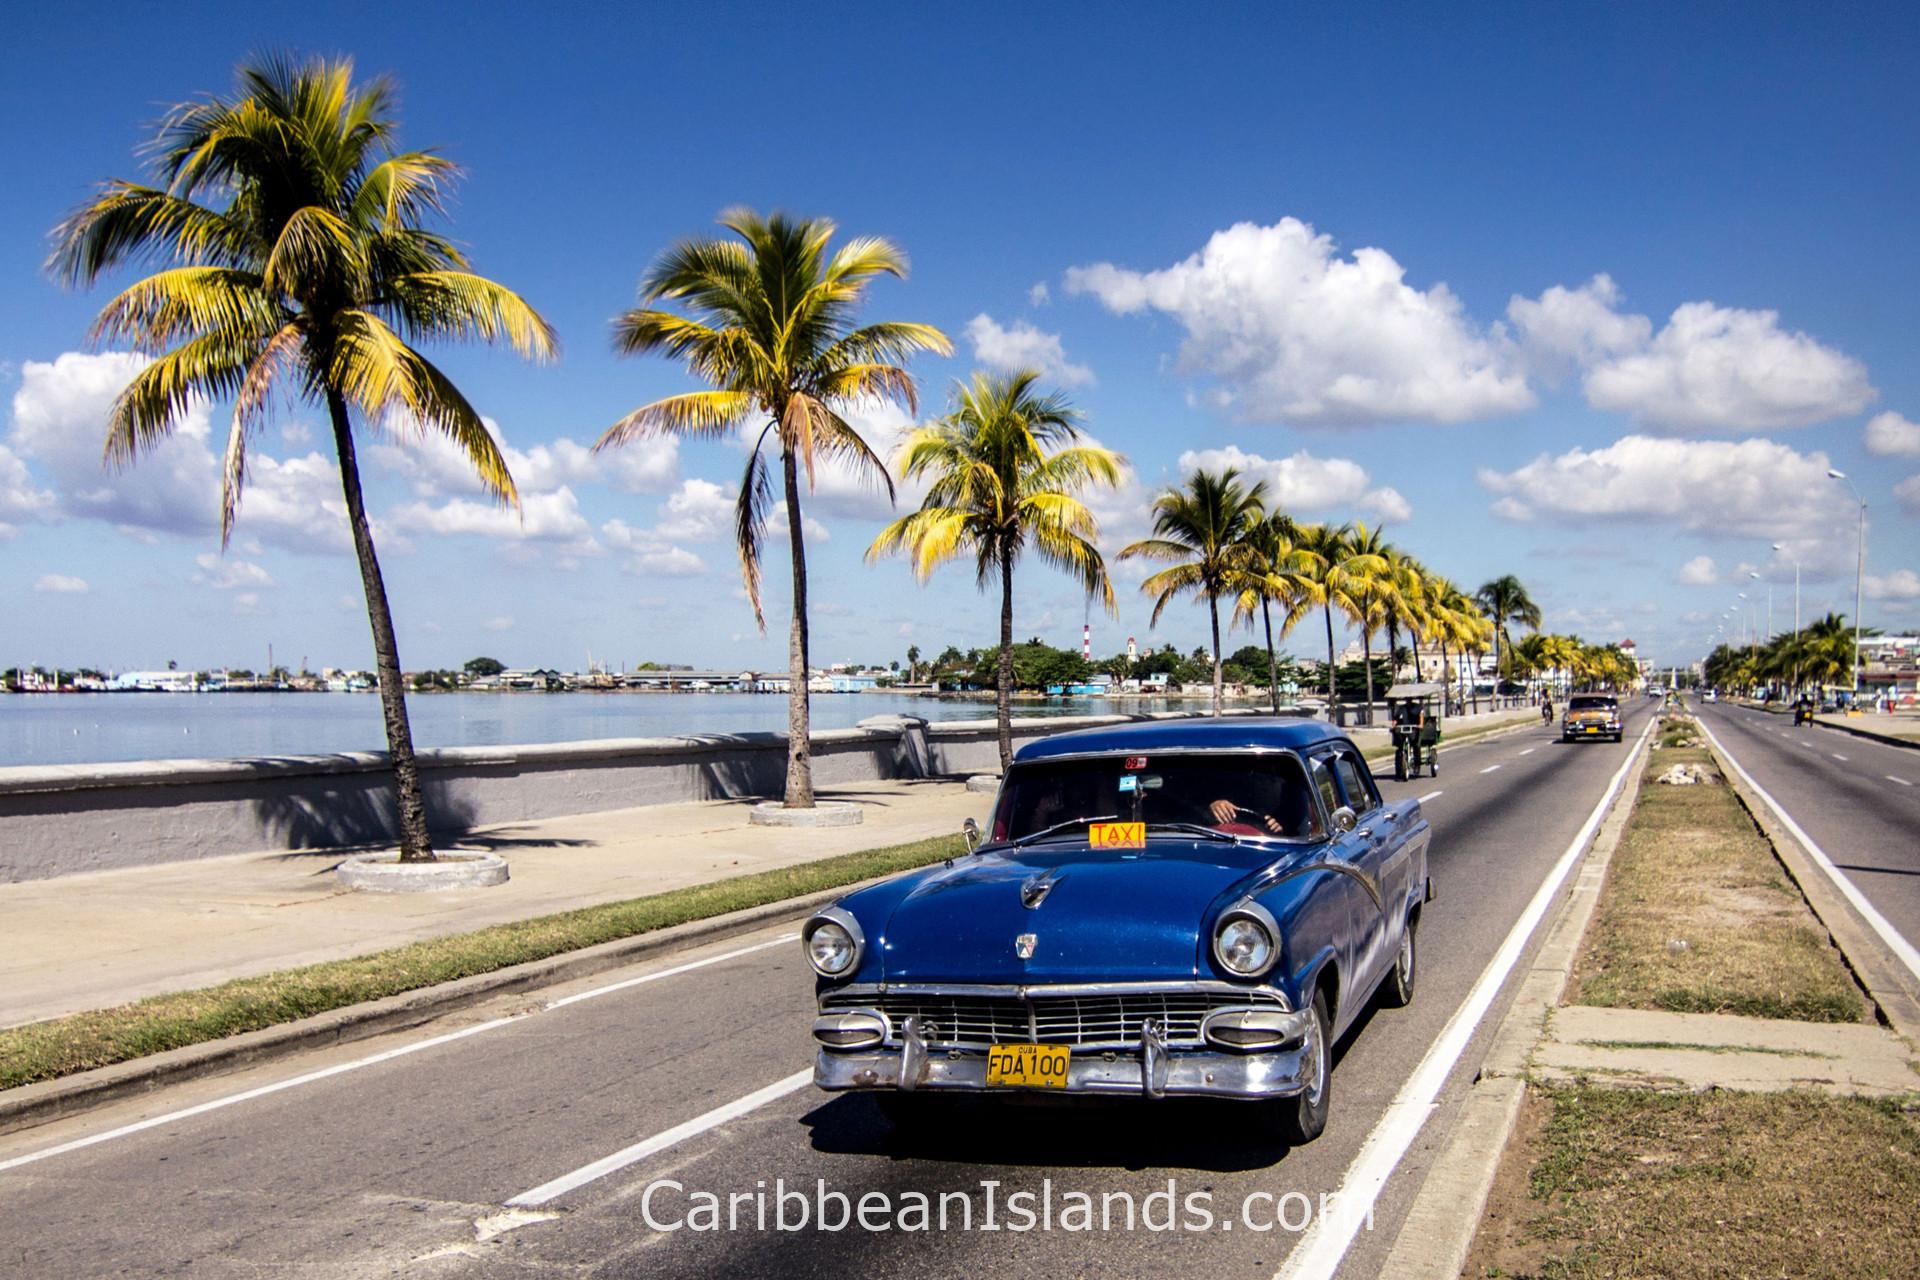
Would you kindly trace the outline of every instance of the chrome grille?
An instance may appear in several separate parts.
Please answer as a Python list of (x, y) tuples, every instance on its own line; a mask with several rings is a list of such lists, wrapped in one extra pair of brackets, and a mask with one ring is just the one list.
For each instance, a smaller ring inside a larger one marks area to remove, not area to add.
[(1270, 992), (1247, 990), (1193, 991), (1180, 990), (1056, 996), (1047, 993), (976, 995), (954, 992), (845, 993), (829, 996), (822, 1002), (822, 1010), (871, 1009), (885, 1013), (894, 1029), (889, 1043), (898, 1043), (899, 1028), (908, 1017), (919, 1018), (929, 1045), (941, 1047), (978, 1047), (996, 1044), (1040, 1042), (1094, 1048), (1139, 1046), (1145, 1020), (1156, 1019), (1169, 1046), (1201, 1046), (1201, 1023), (1215, 1009), (1251, 1007), (1285, 1009), (1285, 1002)]

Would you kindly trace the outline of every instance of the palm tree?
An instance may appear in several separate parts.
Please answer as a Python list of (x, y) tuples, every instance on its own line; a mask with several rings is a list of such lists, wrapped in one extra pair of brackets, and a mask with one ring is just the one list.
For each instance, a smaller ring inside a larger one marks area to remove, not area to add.
[(295, 62), (270, 58), (242, 65), (232, 97), (210, 96), (172, 108), (162, 119), (152, 144), (154, 185), (114, 180), (57, 226), (47, 269), (65, 284), (88, 284), (117, 267), (152, 261), (171, 262), (110, 300), (92, 326), (92, 341), (120, 340), (155, 356), (118, 396), (109, 414), (105, 458), (125, 466), (167, 438), (196, 400), (232, 398), (235, 406), (222, 465), (222, 547), (230, 538), (246, 478), (249, 438), (263, 426), (275, 397), (324, 405), (331, 423), (346, 509), (368, 609), (396, 798), (401, 861), (433, 860), (391, 614), (365, 507), (355, 449), (353, 418), (410, 436), (443, 435), (464, 451), (485, 487), (500, 500), (518, 505), (512, 478), (491, 434), (453, 382), (415, 348), (420, 339), (504, 340), (523, 356), (546, 359), (556, 350), (552, 329), (524, 300), (498, 283), (473, 273), (459, 248), (426, 225), (444, 214), (457, 169), (430, 152), (395, 150), (394, 92), (384, 79), (356, 86), (350, 60)]
[(1156, 625), (1167, 604), (1178, 595), (1193, 593), (1205, 601), (1210, 616), (1212, 656), (1212, 712), (1217, 717), (1222, 710), (1223, 686), (1218, 602), (1221, 595), (1233, 589), (1250, 558), (1246, 544), (1249, 531), (1263, 519), (1264, 482), (1243, 487), (1234, 468), (1218, 474), (1196, 469), (1181, 488), (1168, 488), (1153, 502), (1155, 537), (1131, 543), (1119, 553), (1122, 559), (1138, 556), (1171, 565), (1143, 580), (1142, 590), (1157, 599), (1149, 624)]
[(1311, 568), (1310, 559), (1293, 546), (1299, 528), (1287, 513), (1276, 509), (1267, 511), (1262, 519), (1250, 526), (1244, 541), (1251, 560), (1236, 576), (1238, 591), (1233, 620), (1250, 622), (1255, 604), (1260, 610), (1268, 659), (1270, 707), (1278, 713), (1278, 669), (1270, 606), (1277, 601), (1289, 609), (1299, 594), (1296, 574)]
[(1505, 575), (1482, 585), (1475, 594), (1475, 600), (1489, 616), (1493, 624), (1497, 676), (1505, 674), (1507, 664), (1501, 648), (1511, 651), (1511, 642), (1507, 625), (1511, 621), (1532, 628), (1538, 628), (1542, 621), (1541, 611), (1531, 599), (1522, 583), (1512, 575)]
[(1000, 639), (996, 701), (1000, 760), (1003, 772), (1012, 760), (1011, 699), (1013, 684), (1013, 569), (1020, 555), (1030, 544), (1044, 560), (1072, 576), (1089, 597), (1097, 595), (1111, 612), (1115, 601), (1097, 542), (1097, 522), (1076, 495), (1092, 484), (1117, 486), (1126, 460), (1097, 446), (1079, 445), (1079, 416), (1063, 396), (1039, 394), (1037, 371), (1025, 370), (1008, 375), (977, 374), (955, 390), (952, 411), (937, 424), (915, 430), (901, 447), (898, 462), (902, 479), (932, 479), (920, 509), (887, 525), (868, 549), (869, 560), (905, 549), (923, 582), (940, 564), (971, 553), (980, 587), (997, 578), (1001, 588)]
[[(1371, 635), (1405, 606), (1393, 570), (1392, 557), (1398, 553), (1383, 537), (1383, 528), (1368, 529), (1364, 523), (1356, 523), (1349, 538), (1349, 556), (1342, 566), (1349, 579), (1348, 593), (1355, 606), (1353, 617), (1361, 632), (1367, 703), (1365, 723), (1370, 724), (1375, 693), (1371, 660)], [(1389, 658), (1392, 665), (1391, 640)]]
[[(882, 322), (853, 328), (852, 317), (868, 286), (880, 276), (905, 277), (906, 257), (884, 238), (855, 238), (828, 254), (834, 223), (734, 208), (719, 220), (737, 239), (686, 240), (665, 253), (641, 278), (639, 306), (615, 318), (615, 349), (621, 355), (657, 353), (681, 360), (713, 389), (666, 397), (635, 410), (610, 427), (595, 444), (596, 451), (654, 435), (708, 440), (723, 439), (745, 424), (758, 426), (736, 501), (735, 536), (746, 593), (762, 632), (760, 552), (774, 492), (765, 448), (771, 438), (780, 462), (792, 575), (788, 756), (783, 803), (790, 808), (811, 808), (807, 582), (799, 472), (812, 487), (817, 458), (841, 462), (893, 493), (888, 468), (841, 414), (852, 404), (890, 402), (917, 411), (915, 385), (902, 363), (917, 352), (950, 353), (952, 344), (938, 329), (918, 323)], [(691, 314), (682, 316), (657, 305), (677, 301)]]

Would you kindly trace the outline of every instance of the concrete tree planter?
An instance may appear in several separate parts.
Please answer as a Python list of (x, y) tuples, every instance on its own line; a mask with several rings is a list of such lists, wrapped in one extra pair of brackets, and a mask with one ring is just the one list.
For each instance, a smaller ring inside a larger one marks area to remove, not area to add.
[(966, 778), (966, 788), (969, 792), (982, 793), (996, 793), (1002, 780), (999, 774), (977, 774)]
[(360, 891), (389, 893), (422, 892), (456, 889), (484, 888), (504, 883), (509, 879), (508, 864), (496, 854), (440, 854), (434, 862), (401, 863), (396, 851), (351, 856), (341, 863), (335, 874), (343, 885)]
[(770, 801), (756, 804), (750, 812), (749, 825), (790, 828), (823, 828), (859, 825), (863, 822), (863, 810), (856, 804), (845, 802), (817, 802), (813, 808), (788, 808), (779, 802)]

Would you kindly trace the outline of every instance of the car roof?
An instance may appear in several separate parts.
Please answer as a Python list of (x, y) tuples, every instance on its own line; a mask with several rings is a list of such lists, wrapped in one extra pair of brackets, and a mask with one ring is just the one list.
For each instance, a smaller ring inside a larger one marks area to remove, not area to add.
[(1232, 716), (1147, 721), (1073, 731), (1050, 736), (1027, 744), (1015, 754), (1016, 764), (1072, 755), (1129, 752), (1302, 749), (1325, 741), (1346, 740), (1343, 732), (1323, 721), (1296, 717)]

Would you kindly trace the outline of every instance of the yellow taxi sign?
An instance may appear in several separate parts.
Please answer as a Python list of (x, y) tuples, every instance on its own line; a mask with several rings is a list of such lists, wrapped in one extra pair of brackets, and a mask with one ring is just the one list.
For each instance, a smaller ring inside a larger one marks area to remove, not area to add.
[(1089, 828), (1089, 844), (1092, 849), (1144, 849), (1146, 842), (1146, 824), (1142, 822), (1108, 822), (1091, 824)]

